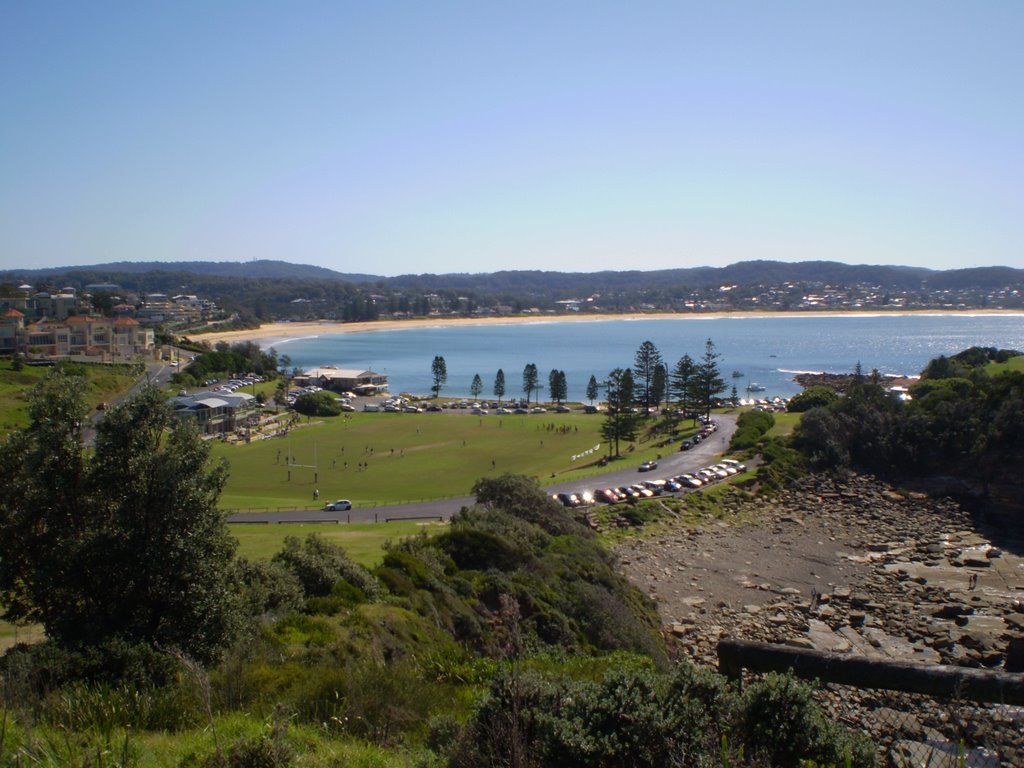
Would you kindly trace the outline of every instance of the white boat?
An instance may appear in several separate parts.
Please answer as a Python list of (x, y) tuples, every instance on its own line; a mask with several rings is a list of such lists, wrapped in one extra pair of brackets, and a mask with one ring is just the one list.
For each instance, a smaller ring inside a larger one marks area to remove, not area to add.
[(766, 390), (766, 387), (755, 382), (751, 382), (747, 387), (747, 391), (752, 392), (762, 392)]

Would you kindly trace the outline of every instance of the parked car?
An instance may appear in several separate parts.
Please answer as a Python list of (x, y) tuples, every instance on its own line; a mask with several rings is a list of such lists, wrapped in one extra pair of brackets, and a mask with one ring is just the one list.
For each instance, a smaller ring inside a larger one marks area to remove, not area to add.
[(694, 475), (689, 473), (685, 473), (674, 478), (677, 483), (684, 487), (693, 488), (699, 488), (703, 486), (703, 481)]
[(623, 498), (623, 500), (638, 499), (641, 495), (635, 490), (628, 486), (623, 486), (616, 489), (616, 490)]
[(569, 413), (573, 410), (569, 406), (563, 405), (558, 405), (554, 410), (559, 413)]
[(616, 503), (621, 500), (619, 494), (612, 489), (599, 489), (594, 492), (594, 497), (597, 501), (610, 504)]
[(352, 503), (348, 500), (337, 500), (329, 502), (323, 507), (324, 511), (347, 511), (352, 509)]
[(686, 451), (693, 447), (692, 441), (688, 440), (683, 440), (680, 445), (680, 451)]
[(660, 495), (666, 491), (666, 481), (662, 479), (656, 480), (647, 480), (643, 482), (643, 486), (652, 491), (656, 495)]
[(646, 472), (654, 470), (658, 467), (658, 463), (652, 460), (648, 460), (641, 463), (638, 468), (638, 471), (642, 472)]

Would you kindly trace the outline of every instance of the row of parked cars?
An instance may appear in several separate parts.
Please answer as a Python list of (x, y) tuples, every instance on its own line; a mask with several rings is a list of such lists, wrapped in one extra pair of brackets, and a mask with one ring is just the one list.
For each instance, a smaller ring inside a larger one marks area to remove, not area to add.
[(662, 479), (649, 479), (628, 486), (612, 487), (576, 493), (564, 492), (552, 495), (554, 499), (567, 507), (579, 507), (597, 503), (612, 504), (628, 501), (633, 501), (697, 489), (747, 470), (745, 465), (734, 459), (723, 459), (716, 464), (708, 466), (691, 473), (686, 473)]
[[(227, 393), (233, 392), (238, 389), (255, 384), (264, 380), (262, 376), (254, 375), (241, 378), (236, 378), (230, 379), (216, 391)], [(207, 380), (206, 386), (210, 386), (211, 381), (214, 385), (219, 381), (215, 379)]]
[(710, 420), (705, 422), (703, 427), (694, 435), (690, 438), (682, 441), (680, 445), (680, 451), (686, 451), (698, 444), (712, 435), (718, 428), (716, 422)]

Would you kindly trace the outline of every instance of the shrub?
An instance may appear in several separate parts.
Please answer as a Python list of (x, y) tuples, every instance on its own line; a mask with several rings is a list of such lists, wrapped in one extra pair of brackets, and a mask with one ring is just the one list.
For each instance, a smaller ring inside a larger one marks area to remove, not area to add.
[(747, 450), (756, 447), (761, 438), (774, 426), (774, 418), (771, 413), (762, 411), (748, 411), (741, 414), (737, 421), (737, 429), (730, 442), (730, 451), (737, 451)]
[(810, 687), (792, 676), (770, 673), (764, 679), (749, 686), (743, 695), (738, 721), (738, 734), (750, 758), (778, 768), (799, 768), (803, 761), (810, 759), (825, 764), (843, 764), (846, 754), (852, 758), (852, 766), (874, 766), (874, 749), (866, 740), (853, 738), (828, 718), (813, 700)]
[(236, 560), (233, 564), (233, 579), (242, 597), (244, 609), (248, 615), (258, 617), (267, 614), (277, 614), (298, 610), (302, 605), (303, 592), (298, 577), (281, 562), (268, 562), (251, 561), (243, 557)]
[(789, 402), (787, 408), (787, 412), (804, 412), (816, 407), (825, 407), (838, 400), (839, 396), (834, 389), (824, 386), (812, 386), (792, 398)]
[(318, 392), (302, 394), (296, 398), (294, 406), (295, 411), (305, 416), (333, 417), (342, 414), (341, 405), (330, 392), (322, 391)]
[(347, 557), (344, 550), (315, 534), (310, 534), (303, 543), (296, 537), (290, 536), (285, 538), (283, 549), (273, 556), (272, 562), (282, 565), (297, 577), (306, 597), (321, 597), (329, 594), (340, 579), (360, 589), (370, 601), (378, 599), (383, 595), (380, 585), (370, 572)]

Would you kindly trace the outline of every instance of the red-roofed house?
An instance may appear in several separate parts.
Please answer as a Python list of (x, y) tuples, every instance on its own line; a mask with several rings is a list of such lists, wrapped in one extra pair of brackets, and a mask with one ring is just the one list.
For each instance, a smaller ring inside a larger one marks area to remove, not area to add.
[(0, 354), (20, 353), (50, 357), (88, 357), (106, 360), (132, 358), (150, 353), (155, 346), (154, 330), (141, 327), (135, 319), (124, 317), (113, 319), (104, 317), (72, 316), (62, 321), (42, 320), (24, 326), (24, 317), (15, 310), (10, 310), (0, 318)]

